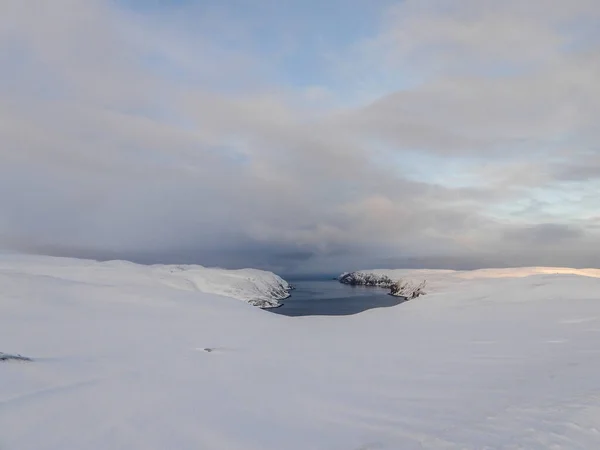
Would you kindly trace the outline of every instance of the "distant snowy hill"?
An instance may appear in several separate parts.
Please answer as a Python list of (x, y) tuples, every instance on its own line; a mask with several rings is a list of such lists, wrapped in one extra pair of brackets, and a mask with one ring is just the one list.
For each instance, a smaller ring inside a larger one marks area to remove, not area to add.
[(197, 265), (142, 265), (124, 261), (116, 261), (100, 262), (89, 260), (22, 255), (0, 255), (0, 271), (34, 275), (42, 275), (67, 280), (85, 282), (92, 280), (96, 283), (112, 284), (119, 282), (132, 287), (152, 285), (157, 286), (166, 286), (177, 289), (222, 295), (245, 301), (255, 306), (266, 308), (280, 306), (279, 301), (289, 296), (290, 285), (280, 277), (271, 272), (254, 269), (229, 270), (218, 268), (208, 268)]
[(518, 268), (481, 269), (460, 271), (448, 270), (414, 269), (385, 269), (363, 270), (342, 273), (338, 278), (341, 283), (350, 285), (373, 286), (388, 288), (395, 282), (399, 280), (404, 280), (416, 283), (427, 280), (428, 291), (442, 290), (447, 291), (453, 286), (463, 284), (466, 280), (505, 278), (518, 278), (536, 275), (576, 275), (589, 277), (600, 278), (600, 269), (581, 269), (546, 267), (523, 267)]
[[(237, 300), (196, 290), (201, 287), (251, 298), (264, 284), (245, 279), (254, 276), (269, 287), (275, 278), (257, 276), (263, 272), (243, 271), (229, 278), (214, 277), (201, 269), (141, 266), (124, 262), (102, 263), (64, 259), (2, 256), (0, 263), (0, 352), (9, 356), (0, 361), (0, 450), (116, 449), (139, 450), (363, 450), (600, 449), (600, 280), (585, 272), (555, 274), (554, 270), (487, 272), (487, 276), (419, 272), (418, 277), (430, 279), (436, 288), (426, 296), (391, 308), (373, 309), (353, 316), (292, 318), (267, 312)], [(16, 356), (31, 357), (32, 361), (19, 360)]]

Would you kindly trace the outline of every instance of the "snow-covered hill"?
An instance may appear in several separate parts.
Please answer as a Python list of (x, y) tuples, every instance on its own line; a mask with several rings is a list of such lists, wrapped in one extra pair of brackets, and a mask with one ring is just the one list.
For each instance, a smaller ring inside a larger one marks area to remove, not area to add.
[(453, 270), (409, 269), (385, 269), (363, 270), (343, 273), (337, 278), (341, 283), (350, 285), (373, 286), (388, 288), (398, 280), (405, 280), (417, 284), (427, 279), (427, 291), (443, 290), (447, 292), (452, 286), (462, 284), (466, 281), (478, 279), (513, 278), (527, 277), (534, 275), (576, 275), (600, 278), (600, 269), (589, 268), (583, 269), (548, 267), (522, 267), (518, 268), (500, 268), (457, 271)]
[(85, 282), (92, 280), (97, 284), (108, 284), (121, 283), (127, 286), (167, 286), (177, 289), (216, 294), (238, 299), (263, 308), (276, 307), (280, 305), (279, 301), (288, 297), (291, 286), (282, 278), (271, 272), (254, 269), (229, 270), (218, 268), (208, 268), (197, 265), (142, 265), (124, 261), (116, 261), (100, 262), (89, 260), (22, 255), (0, 255), (0, 271), (11, 273), (47, 276), (65, 280)]
[(522, 278), (518, 271), (504, 277), (460, 277), (432, 280), (437, 287), (425, 297), (390, 308), (374, 309), (354, 316), (292, 318), (269, 313), (239, 301), (198, 291), (167, 270), (144, 269), (129, 263), (96, 264), (85, 261), (3, 257), (0, 269), (0, 352), (34, 358), (30, 361), (0, 361), (0, 448), (4, 450), (113, 449), (142, 450), (296, 450), (529, 449), (600, 449), (600, 348), (600, 279), (576, 274), (542, 273)]

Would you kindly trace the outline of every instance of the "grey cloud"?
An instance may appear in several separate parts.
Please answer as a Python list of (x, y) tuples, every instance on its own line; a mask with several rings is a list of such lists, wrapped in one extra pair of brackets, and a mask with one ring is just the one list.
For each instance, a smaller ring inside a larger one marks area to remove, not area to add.
[[(10, 0), (0, 22), (0, 69), (12, 69), (12, 76), (0, 79), (0, 204), (0, 248), (57, 255), (156, 262), (195, 263), (233, 267), (256, 266), (287, 272), (335, 271), (372, 266), (418, 266), (468, 268), (486, 265), (536, 264), (551, 261), (574, 265), (588, 261), (598, 237), (594, 223), (582, 221), (568, 227), (550, 224), (541, 216), (551, 203), (537, 202), (538, 207), (522, 214), (532, 228), (518, 229), (498, 213), (508, 203), (534, 201), (533, 190), (550, 186), (558, 190), (563, 180), (593, 176), (593, 166), (564, 165), (562, 173), (556, 170), (568, 156), (553, 147), (555, 141), (574, 135), (583, 155), (593, 139), (592, 113), (600, 110), (597, 82), (600, 65), (579, 55), (564, 54), (558, 44), (566, 39), (554, 25), (596, 7), (581, 0), (561, 15), (540, 18), (512, 1), (500, 7), (500, 18), (489, 17), (474, 2), (452, 2), (452, 15), (439, 14), (447, 2), (433, 2), (422, 10), (413, 0), (398, 4), (396, 11), (407, 20), (394, 16), (373, 39), (355, 46), (374, 52), (367, 58), (356, 58), (355, 47), (339, 57), (360, 66), (361, 61), (389, 61), (372, 67), (375, 72), (396, 71), (413, 54), (427, 52), (427, 60), (414, 65), (421, 77), (419, 85), (395, 92), (391, 89), (351, 107), (332, 103), (314, 110), (304, 90), (267, 83), (270, 63), (243, 46), (236, 52), (187, 27), (181, 15), (159, 24), (157, 18), (124, 11), (110, 2), (65, 0), (54, 2)], [(505, 77), (479, 73), (479, 63), (494, 60), (494, 51), (523, 70)], [(515, 16), (519, 42), (531, 39), (530, 49), (515, 47), (513, 55), (500, 39)], [(425, 154), (432, 163), (424, 180), (413, 176), (412, 169)], [(429, 46), (442, 39), (452, 44), (450, 52)], [(176, 74), (165, 74), (163, 65), (172, 65)], [(545, 251), (546, 242), (553, 242), (554, 255)], [(456, 169), (442, 171), (451, 162)], [(401, 39), (403, 48), (392, 48)]]
[(572, 240), (582, 238), (585, 234), (582, 229), (572, 226), (561, 224), (546, 223), (508, 231), (505, 233), (505, 237), (510, 240), (514, 240), (522, 244), (532, 244), (553, 245), (566, 240)]
[(571, 181), (581, 181), (583, 182), (596, 180), (600, 179), (600, 149), (594, 154), (575, 154), (571, 161), (554, 166), (554, 177), (560, 180)]

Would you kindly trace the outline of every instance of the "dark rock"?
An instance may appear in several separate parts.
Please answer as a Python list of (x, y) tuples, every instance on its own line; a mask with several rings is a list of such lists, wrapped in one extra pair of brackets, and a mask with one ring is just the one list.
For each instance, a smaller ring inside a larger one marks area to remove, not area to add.
[(378, 275), (369, 273), (359, 272), (349, 272), (341, 275), (338, 279), (340, 283), (349, 285), (358, 286), (369, 286), (389, 288), (394, 284), (394, 281), (385, 275)]
[(0, 352), (0, 361), (24, 361), (29, 362), (33, 359), (19, 355), (8, 354)]

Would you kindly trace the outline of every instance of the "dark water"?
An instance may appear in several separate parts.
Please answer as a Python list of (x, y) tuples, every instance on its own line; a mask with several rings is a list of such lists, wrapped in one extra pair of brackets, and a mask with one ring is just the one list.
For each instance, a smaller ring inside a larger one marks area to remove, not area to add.
[(309, 281), (305, 280), (295, 281), (290, 282), (297, 288), (291, 292), (292, 296), (282, 301), (285, 304), (281, 307), (268, 310), (274, 313), (290, 316), (323, 315), (346, 315), (355, 314), (373, 308), (394, 306), (400, 303), (402, 299), (388, 295), (389, 289), (370, 287), (357, 287), (345, 285), (333, 280), (327, 280)]

